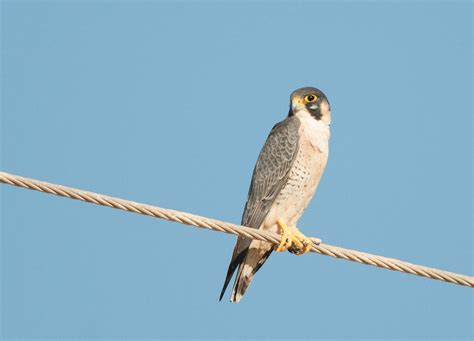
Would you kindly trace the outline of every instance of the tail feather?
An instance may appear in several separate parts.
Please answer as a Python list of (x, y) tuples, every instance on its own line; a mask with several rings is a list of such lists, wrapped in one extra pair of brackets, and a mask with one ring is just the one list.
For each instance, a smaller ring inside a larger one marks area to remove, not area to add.
[(247, 264), (242, 264), (239, 268), (234, 284), (232, 292), (230, 301), (234, 303), (238, 303), (241, 299), (245, 293), (253, 277), (254, 272), (252, 268)]
[[(271, 254), (272, 250), (272, 245), (268, 246), (263, 246), (262, 242), (254, 241), (248, 250), (244, 260), (240, 265), (234, 284), (232, 292), (230, 301), (234, 303), (238, 303), (241, 299), (245, 293), (251, 282), (255, 274), (265, 262)], [(253, 246), (254, 243), (258, 245)]]

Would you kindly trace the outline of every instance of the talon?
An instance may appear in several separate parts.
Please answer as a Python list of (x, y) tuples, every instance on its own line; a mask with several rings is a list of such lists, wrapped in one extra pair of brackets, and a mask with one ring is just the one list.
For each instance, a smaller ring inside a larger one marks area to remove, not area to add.
[(293, 227), (294, 231), (293, 236), (293, 243), (290, 252), (291, 252), (297, 255), (301, 255), (306, 253), (309, 252), (313, 244), (313, 241), (309, 238), (299, 231), (297, 227)]
[(301, 255), (306, 253), (309, 252), (313, 243), (311, 239), (307, 237), (302, 233), (295, 227), (294, 239), (296, 239), (302, 246), (297, 248), (296, 253), (297, 255)]
[(292, 237), (292, 248), (298, 250), (304, 248), (304, 242), (303, 242), (297, 238), (295, 234), (293, 234)]
[(312, 244), (311, 240), (309, 240), (309, 244), (308, 242), (304, 247), (303, 252), (303, 254), (309, 252), (311, 248)]

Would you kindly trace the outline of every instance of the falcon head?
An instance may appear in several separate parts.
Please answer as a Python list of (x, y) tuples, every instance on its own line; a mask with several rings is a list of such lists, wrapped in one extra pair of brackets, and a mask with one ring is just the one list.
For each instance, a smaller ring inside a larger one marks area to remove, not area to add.
[(331, 120), (330, 105), (324, 93), (320, 90), (316, 88), (312, 87), (304, 87), (294, 91), (291, 95), (290, 100), (290, 105), (289, 116), (295, 115), (299, 113), (311, 115), (315, 120), (321, 121), (329, 125)]

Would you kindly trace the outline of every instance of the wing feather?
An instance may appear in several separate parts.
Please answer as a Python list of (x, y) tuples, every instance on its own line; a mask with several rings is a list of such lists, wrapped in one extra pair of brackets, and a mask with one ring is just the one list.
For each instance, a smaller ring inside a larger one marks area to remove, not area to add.
[(253, 174), (247, 201), (242, 218), (242, 225), (259, 229), (276, 198), (288, 180), (289, 172), (296, 158), (298, 150), (298, 131), (300, 123), (298, 118), (292, 116), (275, 125), (271, 131), (257, 161)]

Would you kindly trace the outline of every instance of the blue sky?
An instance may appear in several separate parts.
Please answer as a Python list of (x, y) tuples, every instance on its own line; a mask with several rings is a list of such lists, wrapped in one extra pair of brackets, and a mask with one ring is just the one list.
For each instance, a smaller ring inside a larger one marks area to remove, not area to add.
[[(239, 223), (254, 163), (272, 125), (286, 116), (290, 91), (307, 84), (324, 90), (332, 105), (332, 119), (329, 163), (319, 189), (299, 224), (301, 230), (328, 243), (473, 275), (472, 194), (472, 4), (468, 2), (323, 2), (299, 1), (217, 2), (2, 1), (1, 169), (11, 173)], [(430, 338), (467, 340), (473, 337), (473, 296), (472, 289), (315, 255), (296, 257), (289, 254), (274, 254), (257, 275), (243, 301), (237, 305), (217, 301), (234, 242), (233, 236), (189, 228), (177, 224), (1, 185), (2, 335), (6, 338), (160, 338), (401, 339)]]

